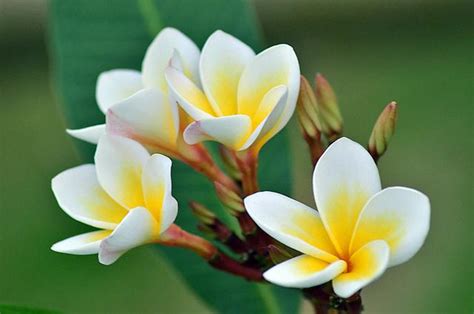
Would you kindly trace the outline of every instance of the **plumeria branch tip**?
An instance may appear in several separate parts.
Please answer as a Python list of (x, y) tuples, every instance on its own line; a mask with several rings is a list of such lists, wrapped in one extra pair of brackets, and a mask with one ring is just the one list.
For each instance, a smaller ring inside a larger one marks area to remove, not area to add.
[[(408, 261), (420, 250), (430, 229), (430, 203), (427, 196), (416, 190), (404, 187), (382, 187), (376, 162), (385, 153), (395, 129), (398, 108), (395, 102), (389, 103), (378, 117), (366, 148), (342, 135), (344, 124), (336, 94), (326, 78), (317, 73), (314, 87), (300, 72), (299, 61), (292, 47), (285, 44), (276, 45), (257, 53), (238, 39), (220, 30), (211, 34), (201, 50), (186, 35), (173, 28), (163, 28), (146, 50), (140, 71), (129, 69), (110, 70), (99, 74), (96, 86), (97, 107), (105, 114), (105, 123), (67, 132), (74, 137), (97, 145), (94, 162), (63, 171), (52, 179), (52, 190), (60, 207), (72, 218), (95, 229), (55, 243), (51, 250), (76, 255), (97, 254), (100, 264), (111, 265), (133, 248), (143, 245), (170, 246), (196, 254), (215, 269), (247, 280), (299, 289), (313, 305), (316, 313), (360, 313), (363, 309), (360, 290), (381, 277), (390, 268)], [(307, 143), (313, 167), (312, 180), (315, 209), (280, 193), (260, 190), (258, 165), (269, 161), (259, 160), (260, 152), (269, 141), (285, 127), (295, 111), (303, 138)], [(176, 223), (179, 205), (188, 200), (175, 199), (172, 192), (172, 159), (183, 162), (210, 181), (217, 198), (239, 225), (231, 227), (219, 218), (214, 208), (205, 206), (198, 198), (188, 205), (197, 220), (197, 228), (205, 237), (185, 230)], [(219, 155), (214, 157), (205, 145), (206, 141), (218, 142)], [(219, 156), (225, 168), (219, 168)]]

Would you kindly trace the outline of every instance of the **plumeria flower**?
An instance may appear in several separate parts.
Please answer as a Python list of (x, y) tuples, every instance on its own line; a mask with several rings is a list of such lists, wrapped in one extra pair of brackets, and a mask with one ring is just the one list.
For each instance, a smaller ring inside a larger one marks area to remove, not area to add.
[(151, 151), (171, 153), (175, 151), (180, 143), (180, 114), (175, 100), (170, 98), (164, 74), (165, 69), (170, 63), (182, 70), (187, 79), (199, 85), (198, 65), (200, 54), (198, 47), (186, 36), (176, 29), (170, 28), (164, 28), (156, 37), (147, 50), (142, 65), (142, 72), (128, 69), (118, 69), (105, 72), (99, 75), (96, 88), (96, 100), (101, 111), (107, 115), (107, 123), (76, 130), (68, 130), (68, 133), (75, 137), (86, 141), (95, 144), (104, 132), (127, 137), (137, 140)]
[(332, 144), (326, 151), (316, 165), (313, 177), (313, 185), (317, 211), (301, 203), (280, 194), (269, 192), (260, 192), (245, 198), (245, 206), (249, 214), (262, 229), (277, 240), (303, 254), (275, 266), (264, 273), (266, 280), (281, 286), (300, 288), (306, 288), (322, 284), (332, 280), (334, 292), (340, 297), (347, 298), (380, 276), (387, 268), (408, 261), (421, 247), (429, 230), (430, 206), (428, 198), (423, 194), (413, 189), (402, 187), (390, 187), (382, 190), (378, 170), (371, 156), (362, 146), (346, 138), (341, 138)]
[(135, 141), (122, 137), (107, 135), (103, 135), (99, 141), (95, 157), (95, 166), (91, 164), (82, 165), (65, 171), (57, 175), (52, 181), (52, 189), (61, 208), (70, 216), (76, 220), (100, 229), (66, 239), (53, 245), (52, 250), (64, 253), (83, 255), (99, 253), (99, 262), (107, 265), (114, 262), (129, 249), (145, 244), (159, 241), (160, 235), (169, 228), (177, 216), (177, 203), (171, 194), (171, 160), (163, 155), (155, 154), (150, 156), (146, 149)]
[(297, 57), (290, 46), (282, 44), (270, 47), (256, 56), (252, 49), (234, 37), (221, 31), (216, 31), (205, 42), (199, 62), (199, 73), (203, 89), (187, 77), (186, 73), (172, 64), (164, 71), (172, 93), (186, 113), (195, 121), (187, 127), (184, 133), (184, 139), (189, 145), (208, 140), (214, 140), (238, 151), (247, 149), (252, 145), (256, 151), (286, 125), (294, 111), (299, 89), (300, 73)]

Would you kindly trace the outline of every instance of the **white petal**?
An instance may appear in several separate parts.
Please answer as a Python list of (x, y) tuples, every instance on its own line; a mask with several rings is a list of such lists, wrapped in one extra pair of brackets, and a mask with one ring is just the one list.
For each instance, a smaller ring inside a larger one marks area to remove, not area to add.
[(235, 115), (231, 116), (226, 116), (215, 118), (205, 119), (191, 123), (184, 131), (184, 139), (187, 144), (195, 144), (202, 141), (211, 140), (216, 141), (230, 148), (237, 150), (243, 145), (250, 134), (251, 130), (251, 121), (249, 117), (244, 115)]
[(99, 262), (105, 265), (109, 265), (113, 263), (127, 251), (138, 246), (156, 241), (159, 237), (159, 227), (156, 221), (149, 211), (142, 207), (138, 207), (131, 210), (117, 228), (113, 231), (111, 235), (103, 240), (100, 245), (99, 252)]
[(319, 212), (332, 241), (342, 258), (348, 258), (350, 242), (355, 225), (362, 209), (370, 197), (381, 190), (380, 179), (376, 165), (369, 153), (360, 145), (346, 138), (341, 138), (329, 146), (316, 165), (313, 176), (313, 186), (316, 203)]
[(158, 154), (153, 154), (148, 160), (144, 168), (142, 179), (143, 189), (146, 207), (154, 216), (160, 227), (160, 233), (164, 232), (174, 221), (176, 219), (178, 207), (177, 206), (177, 201), (172, 197), (171, 192), (172, 185), (171, 180), (171, 168), (172, 162), (168, 157)]
[(213, 33), (207, 40), (203, 48), (200, 63), (200, 75), (203, 89), (213, 107), (215, 112), (219, 115), (233, 115), (237, 113), (237, 89), (241, 74), (245, 67), (256, 55), (251, 48), (236, 38), (222, 31), (218, 30)]
[(272, 137), (276, 134), (276, 130), (275, 126), (281, 117), (287, 101), (287, 89), (285, 85), (281, 85), (271, 89), (264, 97), (261, 102), (257, 111), (252, 119), (252, 123), (254, 126), (258, 124), (254, 130), (240, 150), (244, 150), (252, 145), (256, 146), (257, 151)]
[(177, 105), (169, 101), (169, 97), (164, 95), (156, 89), (143, 89), (132, 96), (110, 108), (107, 114), (107, 133), (127, 137), (138, 141), (144, 145), (156, 143), (161, 146), (169, 148), (175, 147), (179, 129), (179, 117)]
[(380, 239), (386, 241), (390, 248), (390, 257), (389, 266), (397, 265), (408, 260), (416, 254), (423, 244), (429, 230), (430, 210), (430, 205), (429, 200), (424, 194), (412, 189), (401, 187), (391, 187), (383, 190), (372, 197), (368, 202), (362, 211), (355, 229), (351, 247), (352, 252), (356, 251), (365, 244), (371, 241)]
[(56, 243), (51, 247), (52, 250), (57, 252), (70, 254), (81, 255), (97, 254), (99, 250), (99, 245), (103, 239), (111, 234), (112, 230), (99, 230), (75, 236)]
[(277, 285), (293, 288), (307, 288), (319, 285), (327, 282), (331, 280), (341, 273), (346, 270), (346, 264), (343, 260), (338, 260), (332, 263), (328, 263), (324, 261), (315, 258), (308, 255), (301, 255), (286, 261), (271, 268), (263, 274), (264, 278), (268, 281)]
[(73, 129), (67, 129), (66, 132), (70, 135), (78, 139), (88, 142), (92, 144), (97, 144), (99, 139), (105, 132), (106, 127), (105, 124), (99, 124), (101, 125), (97, 125), (79, 129), (71, 130)]
[(96, 89), (96, 99), (99, 107), (104, 114), (105, 114), (110, 107), (135, 93), (143, 88), (141, 73), (134, 70), (118, 69), (101, 73), (98, 78)]
[(239, 83), (238, 92), (238, 113), (253, 116), (265, 94), (274, 87), (280, 85), (285, 85), (288, 89), (287, 101), (283, 112), (275, 127), (275, 134), (284, 127), (291, 117), (294, 111), (299, 91), (300, 77), (300, 73), (298, 61), (293, 49), (287, 45), (277, 45), (267, 49), (256, 56), (246, 67), (243, 72)]
[(98, 180), (106, 192), (120, 204), (128, 209), (144, 205), (143, 195), (141, 181), (143, 167), (148, 159), (149, 155), (145, 148), (137, 142), (127, 138), (110, 135), (104, 135), (99, 141), (95, 156), (95, 160)]
[(284, 244), (294, 249), (311, 256), (330, 262), (337, 261), (336, 252), (325, 230), (317, 211), (301, 203), (283, 195), (272, 192), (259, 192), (245, 198), (244, 203), (247, 211), (256, 224), (272, 237)]
[(367, 285), (375, 280), (383, 274), (387, 267), (390, 252), (389, 247), (385, 241), (381, 240), (377, 240), (367, 244), (361, 248), (351, 256), (349, 263), (348, 272), (342, 274), (336, 277), (333, 281), (333, 288), (335, 293), (342, 298), (348, 298)]
[(155, 38), (148, 48), (145, 55), (142, 66), (143, 80), (145, 87), (152, 87), (160, 89), (163, 93), (167, 93), (168, 87), (164, 75), (164, 70), (167, 67), (175, 49), (180, 56), (180, 63), (186, 76), (190, 78), (193, 82), (198, 83), (199, 79), (198, 69), (200, 52), (197, 46), (185, 35), (179, 31), (173, 28), (164, 28)]
[(98, 182), (94, 165), (89, 164), (79, 166), (62, 172), (52, 179), (52, 189), (59, 205), (67, 214), (76, 220), (98, 228), (111, 229), (115, 228), (127, 213), (127, 210), (115, 202), (102, 188)]
[(166, 68), (165, 75), (167, 81), (169, 85), (171, 97), (177, 101), (183, 110), (195, 120), (199, 120), (214, 117), (214, 111), (211, 105), (208, 101), (204, 93), (190, 80), (181, 72), (171, 66)]

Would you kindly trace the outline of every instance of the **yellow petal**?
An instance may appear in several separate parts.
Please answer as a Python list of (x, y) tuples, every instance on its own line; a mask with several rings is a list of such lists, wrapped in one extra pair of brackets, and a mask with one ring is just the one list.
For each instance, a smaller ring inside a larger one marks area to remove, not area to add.
[(234, 115), (230, 116), (226, 116), (195, 121), (186, 128), (183, 135), (187, 144), (195, 144), (202, 141), (212, 140), (216, 141), (234, 150), (239, 150), (251, 133), (251, 122), (249, 117), (244, 115)]
[(173, 67), (168, 67), (165, 71), (165, 76), (170, 88), (170, 91), (174, 99), (176, 99), (179, 104), (184, 111), (197, 121), (215, 116), (215, 111), (212, 105), (208, 101), (204, 93), (190, 80), (182, 73)]
[(300, 255), (302, 256), (295, 257), (273, 267), (264, 273), (264, 278), (268, 281), (281, 286), (296, 288), (307, 288), (322, 284), (331, 280), (346, 269), (346, 264), (343, 260), (338, 260), (332, 263), (329, 263), (307, 255)]
[(159, 239), (159, 227), (156, 221), (149, 211), (142, 207), (138, 207), (131, 210), (129, 213), (117, 227), (108, 237), (101, 241), (99, 249), (99, 262), (106, 265), (109, 265), (113, 263), (126, 252), (131, 249), (141, 245), (154, 242)]
[(370, 154), (360, 145), (346, 138), (341, 138), (329, 146), (316, 165), (313, 176), (313, 187), (317, 207), (326, 228), (341, 258), (346, 259), (350, 257), (349, 248), (354, 228), (363, 207), (369, 198), (380, 190), (381, 186), (377, 168)]
[(142, 179), (146, 208), (151, 212), (160, 228), (159, 232), (162, 233), (173, 223), (177, 215), (177, 203), (171, 194), (171, 160), (164, 155), (154, 154), (148, 160), (144, 168)]
[(316, 210), (283, 195), (271, 192), (259, 192), (247, 197), (244, 201), (246, 210), (259, 227), (275, 239), (292, 248), (306, 254), (325, 261), (330, 262), (337, 260), (336, 251), (331, 242)]
[(361, 214), (353, 235), (351, 247), (351, 252), (354, 252), (367, 243), (374, 240), (385, 240), (390, 247), (390, 257), (389, 266), (393, 266), (404, 262), (411, 258), (422, 246), (429, 229), (430, 207), (429, 200), (424, 194), (412, 189), (401, 187), (391, 187), (383, 190), (370, 199)]
[(287, 45), (276, 45), (265, 50), (257, 55), (245, 68), (240, 79), (238, 89), (238, 113), (247, 115), (251, 117), (256, 113), (258, 106), (267, 92), (273, 88), (280, 85), (285, 85), (288, 90), (288, 97), (283, 114), (283, 118), (279, 121), (278, 130), (284, 127), (290, 118), (294, 110), (299, 89), (300, 75), (298, 60), (292, 48)]
[(151, 88), (156, 88), (166, 94), (168, 91), (168, 86), (164, 76), (164, 72), (175, 52), (186, 76), (190, 78), (194, 82), (199, 82), (198, 69), (200, 53), (198, 47), (185, 35), (176, 29), (168, 27), (160, 31), (148, 48), (143, 61), (142, 68), (143, 81), (146, 87)]
[(362, 288), (378, 278), (384, 272), (387, 267), (390, 252), (387, 243), (381, 239), (367, 244), (361, 248), (350, 257), (348, 264), (347, 271), (337, 277), (333, 281), (333, 287), (336, 294), (344, 298), (348, 298)]
[(155, 89), (144, 89), (111, 107), (107, 113), (107, 132), (110, 134), (124, 136), (135, 140), (139, 142), (143, 145), (153, 147), (154, 142), (156, 147), (164, 147), (173, 150), (176, 146), (179, 129), (179, 121), (178, 108), (176, 103), (170, 102), (169, 97), (161, 93)]
[(255, 55), (252, 49), (234, 37), (219, 30), (210, 35), (203, 48), (200, 61), (200, 71), (203, 88), (206, 94), (216, 111), (217, 115), (233, 115), (237, 113), (237, 89), (241, 74), (246, 65), (253, 59)]
[(127, 210), (121, 206), (109, 196), (99, 184), (97, 179), (95, 166), (90, 164), (76, 167), (62, 172), (52, 179), (52, 189), (57, 200), (60, 206), (68, 215), (77, 220), (84, 223), (98, 228), (113, 229), (120, 223), (127, 213)]
[(54, 244), (51, 248), (53, 251), (62, 253), (78, 255), (83, 255), (94, 254), (98, 253), (100, 244), (102, 240), (111, 234), (112, 230), (99, 230), (74, 236), (61, 241)]
[(142, 172), (144, 164), (149, 159), (149, 154), (144, 147), (137, 142), (127, 138), (110, 135), (104, 135), (99, 141), (96, 152), (95, 159), (98, 180), (106, 192), (116, 201), (128, 209), (144, 205), (142, 186)]

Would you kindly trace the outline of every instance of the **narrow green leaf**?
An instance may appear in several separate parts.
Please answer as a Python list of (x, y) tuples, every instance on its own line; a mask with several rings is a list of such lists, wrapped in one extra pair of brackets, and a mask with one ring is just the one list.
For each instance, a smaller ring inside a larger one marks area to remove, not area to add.
[[(150, 32), (155, 33), (163, 26), (172, 26), (181, 30), (201, 46), (209, 35), (218, 28), (234, 35), (251, 46), (258, 52), (262, 46), (253, 11), (245, 0), (199, 0), (142, 0), (138, 2), (122, 0), (116, 0), (113, 6), (105, 1), (73, 0), (51, 0), (51, 40), (55, 78), (68, 127), (77, 128), (104, 122), (104, 118), (98, 109), (94, 98), (96, 78), (100, 72), (116, 68), (140, 69), (145, 50), (151, 41)], [(247, 282), (242, 279), (212, 269), (198, 257), (187, 251), (171, 248), (162, 248), (170, 262), (178, 269), (189, 286), (213, 309), (223, 313), (292, 313), (296, 310), (299, 298), (296, 291)], [(177, 223), (189, 231), (197, 232), (195, 219), (186, 205), (193, 198), (211, 208), (222, 209), (213, 191), (213, 187), (207, 180), (193, 172), (184, 164), (175, 161), (173, 165), (173, 193), (181, 205)], [(280, 134), (263, 148), (260, 164), (261, 184), (262, 188), (287, 194), (291, 193), (288, 145), (286, 135)], [(95, 146), (77, 142), (78, 151), (85, 161), (91, 162)]]
[(138, 0), (138, 6), (144, 21), (148, 29), (149, 34), (153, 36), (159, 32), (163, 27), (160, 15), (155, 5), (153, 0)]
[(56, 311), (42, 309), (27, 307), (12, 305), (0, 305), (0, 313), (3, 314), (60, 314), (60, 312)]

